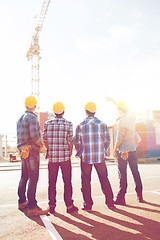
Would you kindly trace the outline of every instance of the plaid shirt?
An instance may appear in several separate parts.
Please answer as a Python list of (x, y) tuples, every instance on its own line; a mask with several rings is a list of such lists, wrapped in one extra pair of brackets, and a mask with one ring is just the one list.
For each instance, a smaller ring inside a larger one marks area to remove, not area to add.
[(25, 111), (25, 112), (18, 121), (17, 124), (17, 147), (21, 152), (22, 147), (28, 145), (32, 145), (39, 146), (34, 144), (42, 139), (42, 135), (39, 123), (37, 117), (33, 112), (29, 111)]
[(63, 118), (56, 118), (46, 122), (44, 126), (44, 136), (43, 134), (44, 141), (46, 141), (48, 143), (47, 152), (46, 158), (49, 158), (49, 161), (52, 162), (62, 162), (70, 160), (71, 153), (70, 150), (69, 145), (73, 143), (73, 126), (71, 122)]
[(110, 142), (110, 137), (107, 125), (95, 117), (87, 117), (84, 121), (77, 126), (74, 141), (75, 146), (77, 151), (77, 155), (76, 156), (80, 157), (83, 161), (89, 164), (102, 163), (105, 158), (107, 155), (107, 150), (109, 146)]
[(136, 120), (136, 116), (134, 112), (130, 112), (130, 111), (121, 116), (121, 118), (117, 121), (116, 128), (116, 139), (122, 141), (118, 148), (119, 153), (120, 152), (129, 151), (136, 151), (137, 143), (138, 134), (136, 132), (135, 126)]

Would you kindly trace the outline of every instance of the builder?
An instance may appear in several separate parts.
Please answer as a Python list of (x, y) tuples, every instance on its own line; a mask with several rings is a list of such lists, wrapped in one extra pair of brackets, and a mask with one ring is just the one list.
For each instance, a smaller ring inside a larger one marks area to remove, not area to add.
[(59, 168), (61, 168), (64, 185), (64, 201), (67, 209), (67, 213), (71, 213), (78, 210), (78, 208), (74, 206), (72, 197), (72, 193), (71, 170), (71, 159), (73, 144), (73, 126), (71, 122), (63, 118), (65, 108), (62, 102), (58, 102), (53, 105), (53, 110), (55, 114), (55, 118), (50, 120), (45, 123), (44, 128), (44, 141), (47, 148), (47, 158), (49, 158), (48, 168), (49, 174), (49, 186), (48, 190), (49, 200), (49, 209), (50, 213), (54, 214), (56, 205), (56, 185)]
[(137, 156), (136, 149), (140, 141), (140, 137), (139, 136), (136, 132), (135, 127), (136, 117), (134, 113), (130, 111), (129, 110), (127, 103), (123, 101), (121, 101), (116, 104), (116, 106), (119, 112), (120, 117), (117, 121), (116, 128), (117, 129), (116, 140), (114, 150), (114, 155), (117, 156), (118, 164), (119, 179), (120, 183), (120, 188), (118, 194), (116, 198), (115, 204), (122, 205), (126, 205), (125, 196), (125, 195), (127, 191), (127, 163), (129, 163), (129, 166), (131, 170), (134, 179), (135, 185), (135, 190), (137, 194), (137, 198), (139, 202), (143, 203), (144, 202), (142, 194), (142, 183), (137, 163)]
[(96, 109), (96, 105), (92, 102), (90, 102), (85, 105), (86, 116), (85, 120), (78, 125), (76, 129), (76, 134), (74, 139), (74, 143), (77, 151), (77, 155), (81, 160), (81, 188), (84, 201), (82, 206), (82, 210), (88, 211), (92, 211), (93, 202), (91, 194), (91, 176), (92, 166), (94, 166), (97, 172), (100, 182), (102, 190), (105, 196), (105, 202), (109, 209), (115, 209), (113, 199), (113, 194), (111, 186), (109, 181), (108, 176), (107, 168), (105, 163), (105, 159), (107, 155), (107, 150), (109, 146), (110, 142), (110, 137), (107, 125), (99, 119), (95, 117)]
[[(40, 152), (41, 148), (43, 147), (41, 129), (37, 117), (34, 112), (36, 108), (37, 101), (34, 96), (30, 96), (26, 98), (25, 103), (26, 110), (25, 112), (18, 121), (17, 126), (17, 148), (19, 149), (21, 156), (22, 171), (18, 189), (18, 197), (19, 195), (18, 206), (19, 210), (22, 210), (28, 207), (28, 216), (44, 215), (44, 214), (48, 213), (48, 210), (43, 210), (37, 205), (36, 194), (37, 184), (39, 177)], [(26, 187), (28, 181), (27, 198), (26, 200)]]

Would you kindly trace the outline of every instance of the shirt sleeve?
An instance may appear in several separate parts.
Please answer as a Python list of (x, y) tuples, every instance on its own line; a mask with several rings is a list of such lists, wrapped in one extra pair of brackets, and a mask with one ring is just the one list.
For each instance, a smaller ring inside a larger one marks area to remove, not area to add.
[(71, 144), (73, 143), (73, 127), (72, 123), (69, 124), (68, 137), (68, 143)]
[(42, 140), (42, 134), (38, 120), (36, 117), (35, 117), (31, 119), (29, 126), (30, 136), (32, 140), (33, 143), (34, 141), (34, 143)]
[(109, 147), (111, 140), (109, 131), (107, 125), (105, 125), (104, 128), (105, 128), (104, 131), (104, 137), (105, 141), (104, 145), (106, 153), (107, 153), (107, 151)]
[(81, 141), (80, 132), (80, 128), (81, 127), (77, 126), (74, 139), (74, 144), (77, 151), (77, 153), (80, 149), (82, 144)]
[(44, 141), (47, 141), (47, 124), (46, 123), (44, 124), (43, 137)]

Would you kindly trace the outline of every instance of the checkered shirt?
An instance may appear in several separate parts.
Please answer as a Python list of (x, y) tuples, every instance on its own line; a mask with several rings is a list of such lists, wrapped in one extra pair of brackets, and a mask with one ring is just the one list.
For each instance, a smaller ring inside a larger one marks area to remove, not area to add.
[(117, 121), (116, 126), (116, 139), (121, 141), (121, 143), (118, 148), (117, 150), (120, 152), (129, 151), (136, 151), (137, 144), (136, 142), (137, 136), (138, 138), (135, 127), (136, 120), (136, 116), (134, 112), (130, 112), (130, 111), (121, 116), (121, 118)]
[(37, 117), (33, 112), (29, 111), (25, 111), (25, 112), (18, 121), (17, 124), (17, 147), (21, 152), (22, 147), (28, 145), (35, 145), (35, 142), (42, 140), (42, 135), (39, 123)]
[(70, 155), (71, 155), (69, 147), (69, 145), (73, 143), (73, 126), (71, 122), (63, 118), (56, 118), (46, 122), (44, 126), (44, 136), (43, 134), (44, 141), (48, 142), (48, 145), (46, 158), (49, 158), (49, 161), (52, 162), (62, 162), (70, 160)]
[(76, 133), (74, 139), (74, 143), (77, 151), (77, 155), (76, 156), (80, 157), (83, 161), (89, 164), (102, 163), (105, 158), (107, 155), (107, 150), (109, 146), (110, 142), (110, 137), (107, 125), (95, 117), (87, 117), (83, 122), (78, 125), (76, 129)]

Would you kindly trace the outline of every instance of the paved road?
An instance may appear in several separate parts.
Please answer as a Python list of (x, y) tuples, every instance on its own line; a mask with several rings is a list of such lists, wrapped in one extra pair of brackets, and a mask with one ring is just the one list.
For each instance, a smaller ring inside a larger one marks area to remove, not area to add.
[[(63, 184), (60, 172), (59, 174), (57, 186), (57, 206), (55, 215), (30, 218), (27, 217), (26, 212), (17, 211), (17, 187), (20, 176), (20, 170), (10, 171), (0, 171), (0, 227), (0, 239), (7, 240), (35, 239), (44, 240), (48, 239), (79, 240), (86, 240), (90, 239), (99, 240), (152, 240), (160, 240), (160, 160), (155, 163), (153, 164), (139, 164), (139, 170), (140, 170), (144, 187), (144, 197), (147, 203), (138, 203), (136, 199), (136, 195), (134, 191), (134, 183), (129, 169), (128, 172), (128, 192), (126, 198), (128, 207), (118, 206), (116, 211), (112, 211), (107, 208), (104, 203), (104, 197), (101, 190), (95, 170), (93, 168), (92, 177), (92, 193), (94, 201), (94, 204), (92, 213), (88, 213), (81, 210), (73, 215), (67, 214), (63, 200)], [(37, 197), (40, 206), (44, 208), (47, 207), (47, 192), (48, 182), (47, 169), (41, 169), (37, 193)], [(82, 203), (82, 197), (80, 189), (80, 171), (79, 167), (73, 167), (73, 187), (75, 203), (76, 206), (80, 207)], [(109, 176), (114, 193), (116, 195), (118, 188), (118, 182), (117, 165), (110, 165), (108, 168)]]

